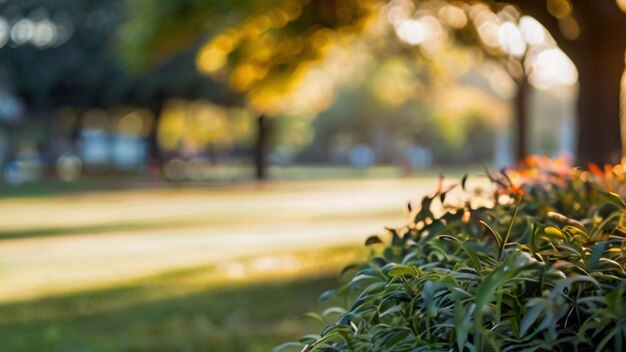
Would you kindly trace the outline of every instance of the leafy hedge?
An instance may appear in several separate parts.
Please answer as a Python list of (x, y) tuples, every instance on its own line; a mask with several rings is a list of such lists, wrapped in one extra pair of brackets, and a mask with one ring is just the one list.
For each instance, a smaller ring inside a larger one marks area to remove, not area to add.
[[(334, 296), (356, 297), (346, 308), (334, 307), (317, 316), (321, 319), (336, 317), (320, 334), (303, 337), (299, 343), (288, 343), (275, 349), (282, 350), (296, 346), (303, 351), (617, 351), (626, 350), (626, 222), (625, 203), (615, 191), (621, 191), (625, 177), (624, 167), (620, 165), (602, 170), (591, 164), (589, 172), (570, 169), (563, 162), (531, 157), (521, 169), (489, 176), (495, 188), (489, 195), (490, 205), (485, 206), (469, 195), (461, 205), (450, 205), (446, 199), (454, 187), (439, 190), (432, 196), (424, 197), (410, 224), (400, 229), (388, 229), (390, 238), (383, 248), (375, 251), (367, 264), (356, 271), (351, 280), (338, 289), (323, 293), (322, 299)], [(367, 239), (368, 246), (383, 242), (378, 236)], [(465, 190), (465, 177), (457, 186)]]

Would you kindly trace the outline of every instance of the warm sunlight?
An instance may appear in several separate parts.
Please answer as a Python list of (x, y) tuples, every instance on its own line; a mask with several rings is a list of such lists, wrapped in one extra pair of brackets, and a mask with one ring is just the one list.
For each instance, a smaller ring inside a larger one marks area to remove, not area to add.
[(62, 351), (66, 352), (175, 351), (266, 352), (541, 351), (618, 352), (626, 345), (626, 2), (578, 0), (243, 0), (0, 0), (0, 249), (0, 351)]

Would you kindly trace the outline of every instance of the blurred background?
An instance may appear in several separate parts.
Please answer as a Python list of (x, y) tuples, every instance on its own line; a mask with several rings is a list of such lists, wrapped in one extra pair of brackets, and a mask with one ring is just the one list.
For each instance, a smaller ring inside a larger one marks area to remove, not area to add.
[[(316, 302), (320, 293), (339, 284), (339, 268), (365, 257), (364, 238), (406, 222), (406, 204), (434, 190), (440, 172), (453, 179), (513, 165), (531, 153), (564, 158), (576, 164), (618, 162), (623, 154), (620, 122), (626, 36), (626, 1), (543, 0), (509, 1), (315, 0), (127, 0), (1, 0), (0, 5), (0, 340), (7, 351), (265, 351), (324, 325), (302, 314), (324, 308)], [(479, 176), (469, 181), (482, 186)]]

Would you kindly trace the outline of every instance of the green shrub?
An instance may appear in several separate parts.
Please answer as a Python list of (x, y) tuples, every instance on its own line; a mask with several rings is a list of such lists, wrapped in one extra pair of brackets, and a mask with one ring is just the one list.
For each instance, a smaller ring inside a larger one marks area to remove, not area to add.
[[(383, 248), (375, 251), (367, 264), (359, 269), (350, 281), (338, 289), (322, 294), (322, 299), (343, 295), (355, 298), (346, 308), (336, 307), (325, 312), (319, 318), (337, 317), (320, 334), (303, 337), (301, 341), (277, 347), (280, 351), (295, 346), (304, 351), (619, 351), (626, 349), (626, 221), (625, 204), (621, 197), (611, 191), (623, 183), (617, 168), (604, 171), (592, 166), (592, 173), (578, 171), (549, 160), (531, 158), (524, 168), (490, 177), (496, 188), (490, 195), (491, 206), (479, 206), (471, 197), (462, 205), (452, 206), (445, 200), (451, 190), (439, 188), (435, 195), (423, 198), (420, 209), (413, 213), (411, 224), (399, 229), (389, 229), (390, 238)], [(365, 244), (376, 245), (383, 241), (374, 235)], [(465, 188), (465, 177), (458, 187)]]

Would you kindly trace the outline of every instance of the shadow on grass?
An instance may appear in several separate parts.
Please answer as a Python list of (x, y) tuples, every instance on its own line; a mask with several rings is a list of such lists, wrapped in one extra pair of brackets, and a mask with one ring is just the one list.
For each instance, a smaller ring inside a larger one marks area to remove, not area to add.
[[(92, 236), (120, 232), (135, 232), (151, 230), (182, 229), (190, 229), (202, 227), (231, 226), (235, 220), (242, 220), (242, 215), (214, 217), (208, 216), (186, 217), (168, 219), (128, 221), (113, 223), (93, 224), (78, 226), (67, 226), (32, 228), (16, 230), (0, 230), (0, 241), (9, 240), (66, 236)], [(314, 214), (306, 214), (299, 216), (305, 220), (317, 222), (344, 220), (358, 221), (359, 219), (386, 218), (395, 218), (399, 214), (396, 209), (385, 210), (363, 211), (358, 213)], [(247, 223), (253, 222), (256, 224), (276, 222), (278, 218), (266, 215), (262, 217), (252, 217), (245, 219)]]
[(124, 189), (125, 184), (133, 182), (133, 178), (123, 177), (120, 182), (119, 177), (116, 182), (104, 179), (91, 179), (87, 178), (79, 180), (75, 182), (64, 182), (66, 181), (48, 179), (40, 181), (11, 186), (5, 184), (0, 187), (0, 199), (23, 198), (34, 198), (63, 195), (68, 195), (87, 192), (110, 191), (120, 189)]
[(300, 318), (305, 312), (321, 310), (316, 300), (322, 291), (337, 286), (337, 279), (330, 275), (290, 280), (281, 280), (252, 284), (238, 284), (233, 286), (198, 289), (158, 297), (161, 291), (177, 292), (177, 288), (170, 284), (148, 283), (44, 299), (0, 305), (0, 343), (2, 351), (236, 351), (269, 351), (279, 343), (297, 339), (305, 333), (320, 330), (320, 324)]

